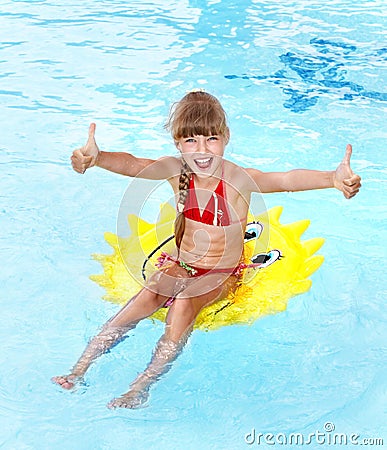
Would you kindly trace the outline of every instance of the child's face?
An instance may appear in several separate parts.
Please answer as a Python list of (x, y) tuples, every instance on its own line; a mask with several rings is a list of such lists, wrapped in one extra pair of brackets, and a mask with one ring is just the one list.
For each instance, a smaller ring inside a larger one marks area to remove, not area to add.
[(220, 165), (228, 139), (221, 135), (203, 136), (202, 135), (182, 138), (176, 141), (176, 146), (181, 153), (184, 159), (194, 173), (204, 176), (208, 176), (213, 174)]

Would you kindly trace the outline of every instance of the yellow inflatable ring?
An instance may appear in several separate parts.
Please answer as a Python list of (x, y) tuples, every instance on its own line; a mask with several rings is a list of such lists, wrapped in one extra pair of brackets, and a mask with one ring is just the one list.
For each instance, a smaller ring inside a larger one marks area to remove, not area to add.
[[(323, 238), (315, 238), (305, 241), (300, 240), (301, 236), (311, 223), (308, 219), (284, 225), (278, 222), (283, 208), (278, 206), (271, 209), (261, 215), (249, 217), (246, 232), (244, 253), (246, 263), (257, 262), (262, 263), (258, 269), (246, 269), (241, 284), (234, 293), (202, 310), (195, 323), (195, 327), (206, 330), (215, 329), (225, 325), (238, 324), (250, 324), (263, 315), (278, 313), (285, 310), (289, 299), (310, 289), (312, 283), (309, 277), (319, 268), (323, 261), (323, 256), (315, 254), (325, 242)], [(142, 286), (143, 271), (147, 263), (154, 264), (167, 242), (173, 241), (173, 222), (176, 210), (167, 202), (161, 208), (159, 219), (156, 224), (151, 224), (134, 215), (129, 215), (128, 220), (131, 231), (130, 237), (123, 238), (111, 233), (105, 233), (105, 239), (114, 251), (111, 255), (96, 254), (92, 256), (102, 264), (105, 273), (89, 277), (106, 290), (105, 300), (124, 305)], [(151, 317), (164, 322), (168, 309), (162, 308)]]

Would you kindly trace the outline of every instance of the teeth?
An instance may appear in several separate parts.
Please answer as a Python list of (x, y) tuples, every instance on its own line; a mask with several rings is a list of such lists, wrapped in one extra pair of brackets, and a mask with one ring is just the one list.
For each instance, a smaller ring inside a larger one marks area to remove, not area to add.
[(211, 157), (204, 159), (196, 159), (196, 162), (200, 163), (198, 164), (203, 164), (208, 163), (211, 159)]

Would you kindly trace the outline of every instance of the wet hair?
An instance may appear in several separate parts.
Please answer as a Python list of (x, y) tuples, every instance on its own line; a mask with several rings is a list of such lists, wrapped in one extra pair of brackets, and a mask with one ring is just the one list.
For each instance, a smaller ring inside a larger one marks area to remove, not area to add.
[[(205, 136), (220, 135), (228, 139), (229, 131), (227, 124), (225, 112), (218, 99), (210, 94), (203, 91), (194, 91), (188, 93), (178, 102), (173, 105), (167, 122), (165, 128), (170, 131), (175, 142), (182, 138), (186, 138), (194, 136)], [(188, 195), (189, 183), (191, 175), (191, 171), (186, 162), (182, 158), (182, 166), (179, 181), (179, 187), (178, 210), (174, 225), (175, 233), (175, 242), (179, 249), (184, 234), (185, 226), (185, 217), (183, 213), (185, 203)]]
[(228, 136), (228, 130), (225, 112), (218, 99), (209, 93), (202, 91), (194, 91), (188, 93), (178, 102), (172, 106), (168, 120), (165, 126), (171, 133), (174, 140), (200, 135), (205, 136), (217, 135)]

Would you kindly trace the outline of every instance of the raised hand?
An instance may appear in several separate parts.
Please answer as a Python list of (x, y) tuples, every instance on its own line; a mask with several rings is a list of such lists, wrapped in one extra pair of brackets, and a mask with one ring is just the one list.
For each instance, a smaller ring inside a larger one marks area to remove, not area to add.
[(334, 187), (342, 191), (345, 198), (350, 199), (358, 193), (361, 186), (361, 180), (360, 175), (354, 174), (350, 166), (350, 160), (352, 153), (352, 147), (349, 143), (346, 148), (346, 152), (344, 157), (342, 161), (337, 168), (334, 174)]
[(84, 173), (88, 168), (93, 167), (96, 163), (99, 153), (99, 149), (96, 143), (95, 138), (95, 131), (96, 127), (95, 123), (91, 123), (89, 129), (88, 140), (84, 146), (74, 151), (71, 157), (71, 163), (74, 170), (79, 173)]

